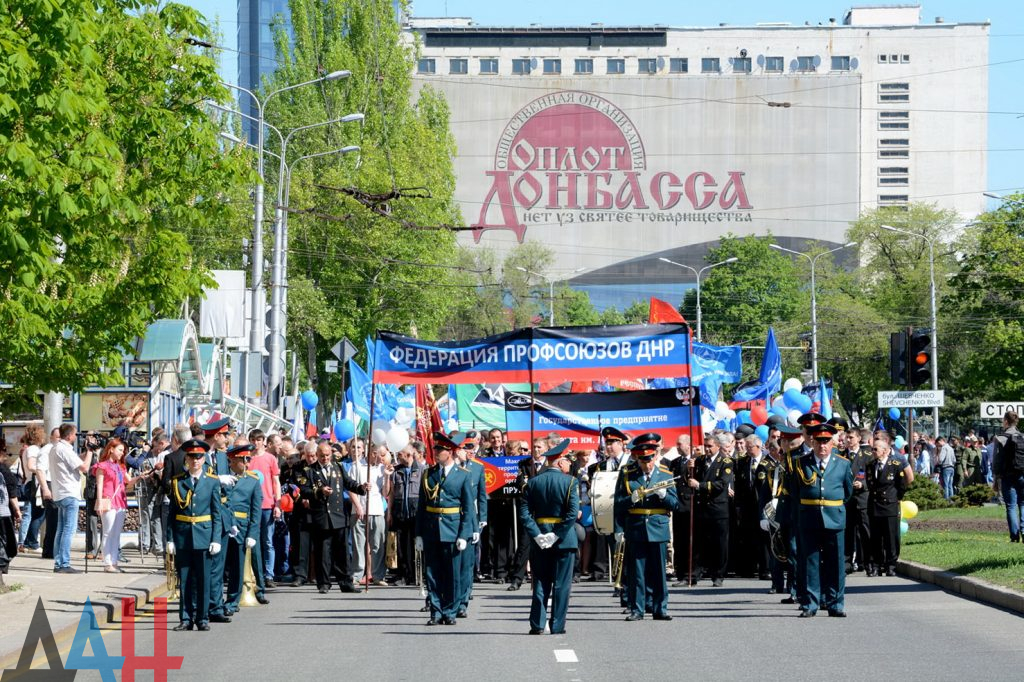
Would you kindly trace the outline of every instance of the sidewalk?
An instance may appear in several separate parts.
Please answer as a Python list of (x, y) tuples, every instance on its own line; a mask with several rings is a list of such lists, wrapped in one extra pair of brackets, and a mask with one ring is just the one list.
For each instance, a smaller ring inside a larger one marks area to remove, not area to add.
[(89, 572), (85, 574), (84, 535), (76, 536), (72, 550), (72, 566), (81, 572), (77, 574), (54, 574), (52, 559), (42, 559), (39, 553), (18, 554), (4, 580), (9, 585), (19, 583), (24, 586), (20, 591), (0, 596), (0, 669), (15, 661), (23, 645), (38, 599), (42, 599), (53, 634), (58, 641), (64, 636), (71, 637), (77, 627), (86, 598), (90, 598), (99, 626), (120, 618), (121, 597), (133, 597), (140, 606), (165, 591), (163, 559), (150, 555), (142, 559), (134, 546), (134, 533), (124, 536), (124, 556), (131, 563), (122, 563), (126, 573), (104, 573), (101, 561), (89, 561)]

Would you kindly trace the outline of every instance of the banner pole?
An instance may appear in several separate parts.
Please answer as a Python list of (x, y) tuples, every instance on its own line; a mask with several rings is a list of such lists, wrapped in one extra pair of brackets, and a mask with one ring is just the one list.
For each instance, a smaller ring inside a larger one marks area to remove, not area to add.
[[(365, 544), (364, 551), (364, 578), (366, 582), (364, 593), (368, 593), (372, 578), (371, 574), (372, 560), (370, 552), (370, 516), (369, 511), (370, 493), (368, 489), (365, 494), (364, 521)], [(376, 383), (374, 375), (377, 365), (378, 333), (375, 331), (373, 357), (373, 372), (370, 376), (371, 384), (371, 399), (369, 409), (369, 445), (374, 447), (373, 438), (373, 423)], [(370, 484), (370, 453), (368, 447), (366, 453), (366, 463), (367, 469), (366, 482)]]
[[(692, 478), (695, 461), (693, 455), (696, 444), (693, 435), (694, 409), (693, 405), (695, 394), (698, 401), (697, 412), (699, 416), (700, 404), (700, 389), (698, 385), (695, 392), (693, 384), (692, 357), (692, 336), (689, 335), (687, 364), (689, 371), (690, 394), (689, 399), (689, 428), (691, 455), (687, 463), (688, 478)], [(688, 561), (688, 587), (693, 587), (693, 552), (695, 505), (695, 497), (687, 479), (686, 490), (690, 498)], [(703, 445), (703, 431), (701, 436)]]

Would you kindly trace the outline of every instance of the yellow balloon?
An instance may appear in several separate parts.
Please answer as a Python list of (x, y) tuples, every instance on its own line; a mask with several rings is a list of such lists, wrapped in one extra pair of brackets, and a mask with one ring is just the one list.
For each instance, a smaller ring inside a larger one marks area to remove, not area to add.
[(919, 511), (915, 502), (908, 500), (901, 501), (901, 512), (903, 519), (910, 520), (916, 517)]

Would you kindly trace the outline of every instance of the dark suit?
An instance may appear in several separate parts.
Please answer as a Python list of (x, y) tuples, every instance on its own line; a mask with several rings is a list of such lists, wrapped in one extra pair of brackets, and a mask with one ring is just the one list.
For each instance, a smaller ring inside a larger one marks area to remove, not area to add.
[(697, 511), (700, 529), (699, 544), (700, 548), (701, 568), (705, 576), (714, 580), (725, 578), (728, 560), (730, 507), (730, 499), (728, 493), (734, 482), (734, 459), (719, 454), (713, 460), (707, 455), (696, 458), (695, 477), (699, 484), (697, 491)]
[[(313, 531), (313, 542), (319, 553), (317, 584), (319, 588), (329, 587), (333, 575), (338, 575), (339, 587), (344, 591), (351, 591), (352, 579), (348, 569), (347, 537), (348, 517), (345, 510), (344, 491), (359, 493), (363, 490), (339, 463), (332, 462), (324, 467), (318, 462), (305, 468), (302, 475), (307, 481), (300, 489), (302, 498), (308, 500)], [(332, 488), (329, 494), (324, 491), (326, 487)]]
[(399, 466), (392, 474), (391, 500), (389, 506), (391, 520), (390, 529), (396, 533), (397, 547), (397, 572), (407, 585), (414, 584), (417, 579), (415, 560), (415, 527), (421, 484), (421, 478), (426, 468), (414, 461), (410, 467)]
[(738, 545), (741, 549), (741, 555), (737, 564), (739, 574), (765, 578), (769, 572), (768, 557), (768, 535), (760, 529), (760, 524), (762, 508), (759, 504), (758, 486), (764, 486), (765, 471), (759, 468), (765, 456), (758, 457), (756, 463), (754, 458), (747, 454), (738, 459), (736, 464), (735, 503), (738, 519), (737, 528), (739, 532)]
[(866, 466), (865, 473), (868, 493), (867, 510), (871, 522), (872, 564), (868, 568), (869, 573), (876, 571), (894, 571), (900, 550), (899, 522), (900, 518), (900, 503), (907, 487), (903, 464), (890, 455), (883, 466), (874, 460)]
[[(676, 580), (681, 581), (688, 578), (690, 570), (690, 555), (692, 549), (694, 570), (699, 564), (699, 557), (696, 552), (696, 541), (691, 548), (691, 522), (696, 518), (692, 515), (694, 490), (689, 487), (688, 480), (693, 476), (689, 467), (690, 463), (696, 464), (694, 459), (681, 456), (672, 460), (667, 466), (672, 476), (677, 478), (676, 487), (678, 506), (672, 515), (673, 561)], [(693, 527), (694, 539), (700, 531), (694, 522)]]
[(854, 480), (862, 483), (861, 489), (854, 489), (854, 494), (846, 504), (847, 514), (847, 524), (844, 541), (845, 545), (845, 565), (847, 572), (860, 568), (867, 568), (871, 563), (870, 523), (868, 512), (868, 491), (866, 483), (866, 468), (873, 460), (873, 455), (870, 449), (863, 447), (856, 452), (845, 451), (839, 453), (849, 459)]

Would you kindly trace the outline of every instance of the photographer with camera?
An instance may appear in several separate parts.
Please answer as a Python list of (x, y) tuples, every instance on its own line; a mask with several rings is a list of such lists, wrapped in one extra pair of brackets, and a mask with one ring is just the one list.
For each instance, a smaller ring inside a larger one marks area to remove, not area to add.
[(139, 468), (142, 473), (152, 475), (138, 481), (135, 489), (139, 507), (140, 521), (139, 533), (142, 553), (151, 552), (155, 555), (162, 557), (164, 552), (163, 539), (163, 522), (165, 499), (160, 475), (164, 467), (164, 459), (170, 452), (170, 442), (164, 431), (154, 432), (152, 445), (141, 460)]
[[(101, 519), (95, 508), (97, 494), (96, 467), (90, 467), (86, 479), (84, 490), (86, 521), (86, 559), (93, 560), (100, 558), (103, 542), (102, 524)], [(93, 461), (97, 461), (107, 439), (93, 431), (89, 431), (85, 436), (80, 448), (88, 452)]]

